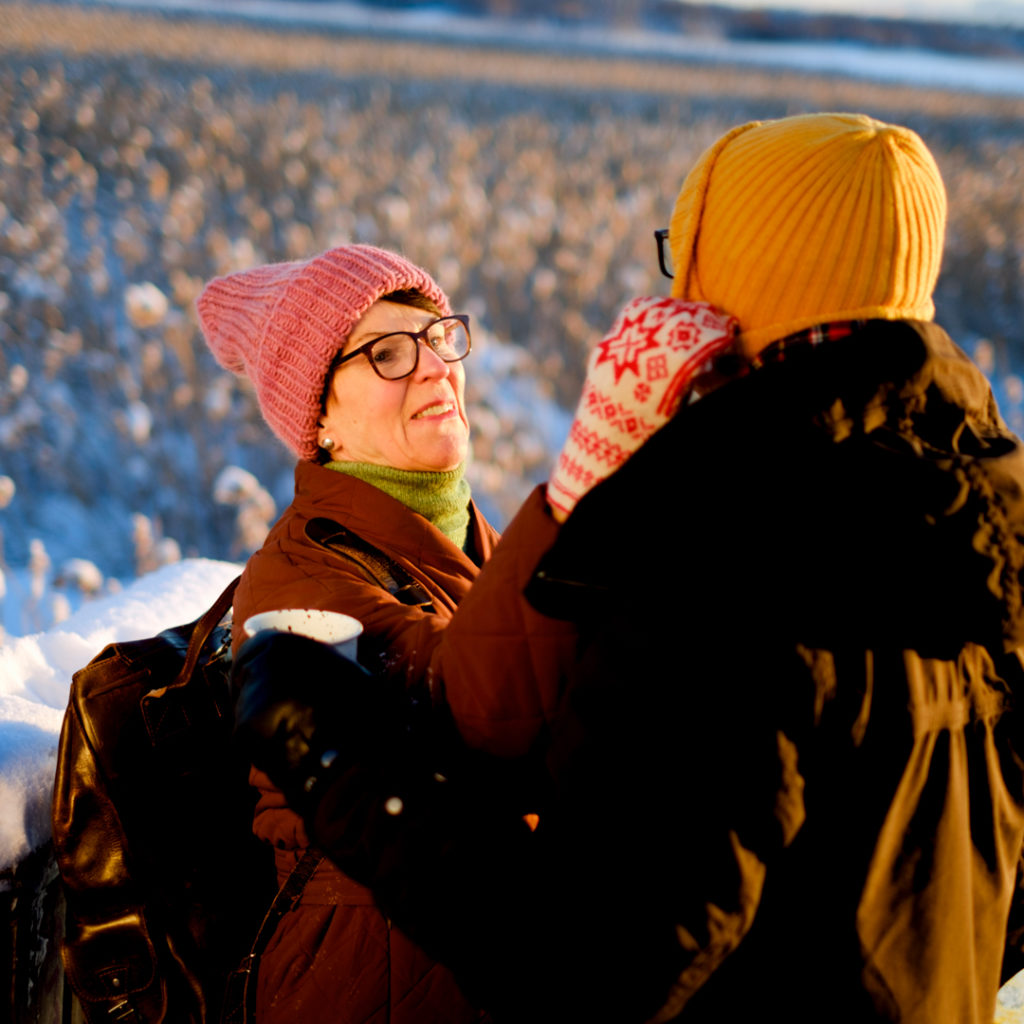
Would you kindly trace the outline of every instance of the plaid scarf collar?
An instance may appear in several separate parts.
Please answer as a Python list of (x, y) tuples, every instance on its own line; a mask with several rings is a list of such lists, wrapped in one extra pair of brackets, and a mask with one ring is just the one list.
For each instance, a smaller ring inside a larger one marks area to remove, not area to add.
[[(808, 351), (822, 344), (849, 337), (864, 328), (867, 320), (846, 320), (818, 324), (787, 336), (775, 341), (749, 360), (744, 361), (733, 353), (718, 357), (721, 372), (730, 379), (738, 379), (771, 364), (782, 362), (791, 356)], [(691, 390), (687, 404), (695, 404), (703, 396)]]
[(751, 371), (759, 369), (766, 365), (784, 361), (789, 355), (833, 341), (849, 337), (863, 328), (867, 321), (863, 320), (847, 320), (818, 324), (775, 341), (760, 352), (749, 361), (748, 366)]

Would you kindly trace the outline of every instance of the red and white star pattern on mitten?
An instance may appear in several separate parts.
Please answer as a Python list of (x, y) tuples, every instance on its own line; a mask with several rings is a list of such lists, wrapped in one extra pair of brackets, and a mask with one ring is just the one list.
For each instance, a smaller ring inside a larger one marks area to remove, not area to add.
[(671, 418), (697, 375), (709, 368), (712, 358), (730, 346), (736, 336), (737, 322), (706, 303), (686, 302), (671, 297), (646, 297), (634, 299), (624, 307), (610, 332), (595, 348), (590, 358), (581, 398), (568, 436), (547, 485), (547, 501), (560, 518), (568, 515), (582, 495), (620, 466), (650, 435)]

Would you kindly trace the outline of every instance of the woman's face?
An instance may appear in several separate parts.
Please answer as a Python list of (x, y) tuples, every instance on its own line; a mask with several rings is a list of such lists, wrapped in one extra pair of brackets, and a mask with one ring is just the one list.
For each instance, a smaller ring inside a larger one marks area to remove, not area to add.
[[(320, 444), (325, 437), (334, 440), (331, 459), (385, 465), (404, 470), (443, 471), (454, 469), (467, 458), (469, 430), (464, 407), (464, 373), (461, 362), (446, 363), (428, 347), (420, 344), (418, 366), (410, 376), (392, 382), (378, 377), (366, 358), (359, 356), (334, 370), (318, 437)], [(404, 331), (418, 331), (437, 318), (430, 311), (378, 300), (355, 325), (342, 350), (344, 355), (382, 335)]]

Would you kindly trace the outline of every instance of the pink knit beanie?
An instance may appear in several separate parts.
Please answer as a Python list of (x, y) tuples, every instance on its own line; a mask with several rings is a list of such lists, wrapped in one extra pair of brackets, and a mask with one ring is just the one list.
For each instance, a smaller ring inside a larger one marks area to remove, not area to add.
[(211, 280), (196, 302), (203, 335), (219, 364), (232, 372), (248, 376), (254, 384), (262, 414), (274, 433), (301, 459), (314, 461), (318, 451), (317, 436), (321, 397), (330, 364), (355, 325), (377, 299), (396, 290), (416, 289), (434, 301), (445, 315), (451, 311), (446, 294), (426, 272), (395, 253), (365, 245), (350, 245), (331, 249), (309, 260), (265, 265)]

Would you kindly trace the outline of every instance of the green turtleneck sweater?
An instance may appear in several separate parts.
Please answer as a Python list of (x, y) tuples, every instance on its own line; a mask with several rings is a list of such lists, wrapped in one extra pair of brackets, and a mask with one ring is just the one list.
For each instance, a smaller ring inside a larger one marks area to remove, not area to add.
[(353, 476), (383, 491), (426, 519), (449, 538), (458, 547), (464, 551), (468, 535), (470, 487), (464, 477), (465, 463), (450, 471), (441, 472), (411, 471), (375, 464), (341, 461), (326, 462), (326, 468)]

